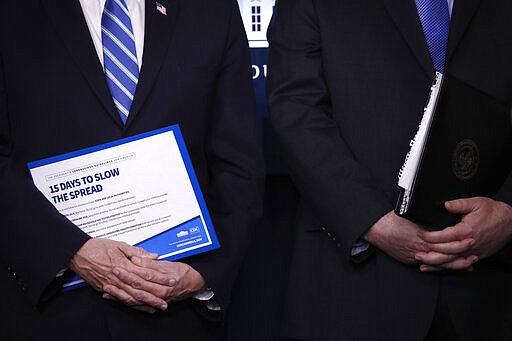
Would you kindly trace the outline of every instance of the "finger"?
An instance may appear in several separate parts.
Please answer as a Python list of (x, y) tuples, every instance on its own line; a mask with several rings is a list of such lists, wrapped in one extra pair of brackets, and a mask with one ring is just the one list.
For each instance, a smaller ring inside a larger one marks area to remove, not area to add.
[(448, 269), (444, 267), (438, 266), (433, 266), (421, 264), (420, 269), (423, 272), (431, 272), (446, 271), (450, 270), (452, 271), (465, 272), (469, 272), (473, 271), (473, 266), (470, 266), (466, 268)]
[(460, 257), (450, 262), (438, 266), (434, 266), (425, 264), (420, 265), (420, 270), (423, 272), (428, 272), (444, 270), (461, 271), (473, 271), (473, 264), (478, 260), (478, 256), (471, 256), (467, 257)]
[(447, 270), (468, 271), (472, 271), (473, 269), (473, 264), (478, 261), (478, 257), (474, 255), (466, 257), (461, 257), (451, 262), (442, 265), (443, 268)]
[(463, 215), (471, 212), (477, 210), (479, 205), (478, 206), (479, 199), (475, 197), (473, 198), (461, 199), (453, 200), (445, 202), (445, 207), (449, 212)]
[[(132, 262), (137, 266), (129, 267), (129, 272), (133, 273), (146, 281), (158, 284), (169, 287), (175, 286), (177, 282), (177, 275), (172, 273), (163, 273), (162, 271), (158, 271), (148, 267), (144, 267), (144, 264), (150, 264), (154, 268), (158, 268), (152, 264), (154, 262), (143, 262), (144, 258), (137, 257), (133, 257)], [(161, 262), (156, 261), (156, 265)]]
[(122, 302), (119, 300), (115, 297), (105, 292), (102, 294), (102, 298), (108, 300), (116, 302)]
[[(140, 267), (151, 269), (161, 272), (167, 272), (163, 270), (163, 262), (155, 259), (143, 258), (135, 256), (131, 258), (131, 261), (135, 264)], [(170, 263), (172, 262), (167, 262), (167, 267)]]
[(453, 261), (461, 256), (445, 254), (437, 252), (420, 252), (415, 255), (415, 259), (421, 263), (432, 266), (440, 266), (446, 263)]
[(464, 222), (461, 222), (457, 224), (438, 231), (430, 231), (422, 230), (418, 231), (418, 237), (431, 244), (448, 243), (455, 241), (461, 241), (468, 238), (468, 231)]
[[(114, 269), (114, 275), (109, 275), (109, 279), (116, 284), (108, 284), (104, 286), (103, 290), (129, 306), (142, 305), (148, 305), (161, 310), (166, 310), (168, 306), (166, 301), (153, 293), (137, 287), (139, 284), (132, 279), (126, 282), (122, 281), (119, 277), (123, 270), (119, 269)], [(115, 278), (118, 283), (117, 284)]]
[(446, 270), (438, 266), (434, 266), (423, 264), (421, 264), (420, 267), (420, 271), (423, 272), (434, 272), (443, 271)]
[(470, 251), (472, 246), (475, 244), (475, 240), (472, 238), (468, 238), (461, 241), (455, 241), (446, 243), (442, 243), (428, 244), (429, 250), (445, 254), (457, 255), (461, 255)]
[(154, 314), (156, 311), (156, 309), (150, 306), (144, 305), (140, 306), (132, 306), (133, 309), (143, 312), (151, 314)]
[(143, 248), (128, 245), (128, 244), (123, 243), (119, 247), (124, 254), (129, 258), (134, 257), (139, 257), (152, 259), (156, 259), (158, 258), (158, 254), (149, 252)]
[(130, 306), (140, 305), (143, 303), (138, 301), (122, 289), (116, 286), (108, 284), (103, 287), (104, 293), (102, 296), (102, 298), (113, 301), (123, 303)]
[(133, 263), (140, 267), (154, 270), (163, 275), (158, 281), (160, 284), (168, 286), (174, 286), (183, 273), (187, 272), (186, 269), (191, 267), (187, 264), (178, 262), (174, 262), (159, 260), (152, 260), (147, 258), (133, 257), (132, 260)]
[[(147, 305), (132, 305), (134, 306), (129, 306), (132, 307), (134, 309), (151, 314), (154, 314), (156, 311), (156, 309)], [(114, 297), (107, 293), (103, 293), (102, 298), (108, 300), (110, 300), (114, 302), (123, 303), (123, 302)]]
[(133, 290), (142, 291), (156, 297), (161, 301), (167, 297), (172, 296), (172, 294), (174, 287), (171, 287), (148, 281), (134, 273), (125, 270), (121, 268), (115, 268), (114, 273), (118, 279), (128, 286), (130, 287), (124, 289), (130, 293)]
[(466, 268), (452, 269), (448, 269), (443, 267), (437, 266), (431, 266), (422, 264), (419, 269), (423, 272), (432, 272), (445, 271), (449, 270), (463, 272), (469, 272), (473, 271), (473, 267), (471, 266), (470, 266)]

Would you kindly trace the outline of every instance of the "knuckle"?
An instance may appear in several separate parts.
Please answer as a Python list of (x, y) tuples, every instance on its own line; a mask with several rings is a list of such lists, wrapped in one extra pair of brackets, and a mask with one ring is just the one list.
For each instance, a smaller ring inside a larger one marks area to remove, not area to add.
[(167, 285), (168, 281), (167, 282), (167, 277), (159, 273), (153, 273), (152, 276), (151, 282), (156, 283), (166, 286), (164, 285)]
[(168, 289), (167, 297), (173, 298), (176, 297), (177, 293), (177, 289), (175, 287), (171, 288), (169, 291)]
[(132, 297), (129, 297), (125, 299), (125, 303), (128, 305), (133, 306), (138, 304), (138, 301)]
[(170, 290), (162, 287), (157, 289), (156, 288), (155, 293), (156, 295), (161, 298), (167, 297), (169, 296)]
[(173, 276), (168, 279), (168, 284), (170, 287), (174, 287), (178, 285), (179, 283), (179, 279), (177, 277)]
[(147, 270), (144, 270), (141, 274), (141, 276), (144, 280), (149, 281), (151, 281), (153, 279), (153, 275), (151, 271)]
[(140, 247), (133, 247), (133, 251), (137, 254), (142, 255), (146, 253), (147, 253), (146, 250)]
[(471, 258), (466, 258), (464, 262), (464, 264), (463, 262), (465, 268), (470, 267), (473, 263)]
[(146, 300), (146, 296), (144, 292), (140, 291), (137, 291), (133, 293), (133, 296), (135, 300), (140, 301), (138, 302), (144, 301)]
[(132, 281), (131, 286), (136, 289), (142, 289), (143, 285), (141, 281), (136, 279)]
[(120, 267), (125, 268), (129, 268), (131, 264), (130, 263), (128, 259), (124, 257), (115, 257), (115, 261), (114, 259), (113, 263)]

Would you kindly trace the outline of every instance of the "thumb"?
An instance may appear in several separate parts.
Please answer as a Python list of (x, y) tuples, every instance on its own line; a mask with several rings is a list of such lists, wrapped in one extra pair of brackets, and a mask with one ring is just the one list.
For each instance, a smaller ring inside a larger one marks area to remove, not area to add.
[(451, 213), (464, 215), (476, 210), (477, 210), (478, 206), (478, 199), (476, 198), (468, 198), (466, 199), (458, 199), (445, 202), (445, 208)]

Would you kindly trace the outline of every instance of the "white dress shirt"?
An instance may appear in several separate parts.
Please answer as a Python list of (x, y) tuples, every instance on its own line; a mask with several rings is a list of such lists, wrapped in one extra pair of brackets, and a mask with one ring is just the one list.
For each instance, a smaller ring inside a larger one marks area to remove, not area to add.
[(452, 14), (454, 0), (447, 0), (448, 3), (450, 18)]
[[(103, 10), (106, 0), (80, 0), (81, 7), (89, 29), (98, 57), (102, 65), (104, 65), (103, 58), (103, 52), (101, 28), (101, 21)], [(144, 40), (145, 7), (145, 0), (125, 0), (130, 16), (133, 32), (135, 39), (137, 62), (140, 71), (142, 63)]]

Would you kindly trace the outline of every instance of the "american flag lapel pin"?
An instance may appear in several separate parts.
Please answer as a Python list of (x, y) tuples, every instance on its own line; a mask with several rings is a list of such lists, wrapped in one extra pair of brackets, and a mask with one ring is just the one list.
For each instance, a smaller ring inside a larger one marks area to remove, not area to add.
[(167, 15), (166, 11), (166, 7), (161, 4), (160, 2), (156, 2), (156, 10), (161, 13), (161, 14), (166, 16)]

